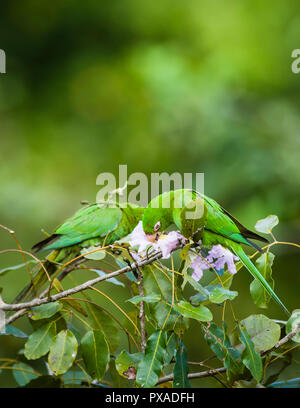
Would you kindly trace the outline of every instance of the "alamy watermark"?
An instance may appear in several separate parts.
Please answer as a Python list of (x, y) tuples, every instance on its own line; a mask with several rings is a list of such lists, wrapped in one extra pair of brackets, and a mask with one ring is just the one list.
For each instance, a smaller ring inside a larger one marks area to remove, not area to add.
[(6, 55), (4, 50), (0, 49), (0, 73), (6, 73)]
[(6, 329), (5, 331), (5, 323), (6, 325), (5, 318), (5, 312), (2, 310), (0, 310), (0, 334), (1, 334), (5, 333)]
[(187, 206), (192, 214), (193, 208), (196, 212), (192, 215), (187, 216), (187, 218), (201, 218), (202, 212), (193, 200), (193, 190), (204, 195), (204, 173), (185, 173), (182, 175), (177, 172), (170, 174), (165, 172), (161, 173), (151, 173), (150, 181), (144, 173), (138, 172), (133, 173), (128, 176), (127, 165), (119, 165), (119, 187), (117, 187), (117, 183), (115, 175), (107, 172), (101, 173), (97, 176), (96, 184), (102, 186), (98, 192), (95, 201), (99, 203), (108, 200), (117, 201), (125, 206), (127, 202), (146, 207), (151, 200), (163, 193), (173, 190), (180, 190), (184, 189), (183, 198), (171, 203), (169, 194), (161, 201), (156, 201), (151, 203), (152, 208), (162, 207), (163, 208), (170, 208), (171, 205), (180, 209), (183, 201), (188, 204)]
[(292, 52), (291, 57), (295, 59), (292, 63), (291, 65), (291, 69), (293, 73), (298, 74), (300, 71), (300, 49), (294, 49)]

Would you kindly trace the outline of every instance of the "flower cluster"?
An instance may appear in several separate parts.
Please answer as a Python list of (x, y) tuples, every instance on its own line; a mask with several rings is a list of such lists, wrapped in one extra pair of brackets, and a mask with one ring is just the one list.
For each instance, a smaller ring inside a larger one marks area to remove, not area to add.
[(185, 238), (176, 231), (172, 231), (165, 235), (160, 237), (157, 241), (153, 243), (148, 240), (146, 235), (143, 229), (142, 222), (141, 220), (129, 236), (129, 243), (133, 248), (138, 246), (138, 254), (143, 253), (147, 248), (151, 247), (155, 250), (162, 250), (162, 259), (168, 259), (171, 253), (178, 245), (179, 241)]
[(209, 252), (207, 257), (203, 258), (197, 254), (193, 254), (193, 261), (190, 266), (193, 270), (192, 276), (197, 282), (201, 279), (203, 275), (203, 271), (210, 269), (212, 267), (218, 271), (224, 268), (226, 263), (228, 270), (231, 274), (235, 274), (237, 272), (234, 262), (239, 260), (239, 258), (233, 254), (230, 250), (225, 248), (220, 245), (215, 245)]
[[(225, 248), (220, 245), (214, 245), (205, 258), (196, 253), (190, 253), (190, 255), (192, 262), (190, 266), (193, 270), (192, 276), (197, 282), (203, 277), (203, 271), (210, 269), (211, 267), (218, 271), (224, 269), (226, 263), (228, 269), (231, 274), (235, 274), (237, 272), (234, 262), (239, 260), (239, 258), (233, 254), (230, 250)], [(153, 243), (148, 240), (142, 226), (142, 222), (141, 220), (128, 237), (128, 242), (132, 248), (137, 248), (137, 254), (135, 254), (136, 260), (140, 259), (139, 255), (145, 253), (146, 250), (151, 247), (155, 250), (162, 250), (162, 259), (168, 259), (171, 253), (178, 245), (180, 241), (184, 240), (184, 237), (179, 233), (175, 231), (172, 231), (165, 235), (159, 237), (157, 241)]]

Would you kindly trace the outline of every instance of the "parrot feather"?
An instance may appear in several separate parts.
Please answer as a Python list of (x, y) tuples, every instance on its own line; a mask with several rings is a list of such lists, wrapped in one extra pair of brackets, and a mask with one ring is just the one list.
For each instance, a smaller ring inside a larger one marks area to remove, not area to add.
[[(46, 258), (44, 265), (50, 276), (54, 274), (57, 269), (59, 263), (63, 263), (80, 255), (81, 249), (92, 245), (101, 246), (104, 240), (107, 245), (113, 244), (117, 240), (122, 238), (132, 232), (138, 222), (142, 219), (144, 208), (129, 203), (103, 202), (84, 207), (78, 211), (57, 228), (51, 236), (34, 245), (32, 249), (34, 252), (45, 251), (52, 251)], [(36, 291), (47, 281), (47, 277), (43, 268), (40, 268), (33, 278), (33, 283), (28, 284), (15, 299), (15, 302), (19, 302), (26, 297), (30, 299), (34, 296)]]
[[(145, 210), (143, 218), (143, 227), (146, 234), (153, 235), (154, 228), (159, 221), (161, 227), (161, 231), (156, 231), (156, 233), (162, 232), (172, 224), (175, 224), (181, 232), (184, 231), (184, 222), (178, 214), (182, 214), (183, 208), (186, 203), (185, 198), (188, 194), (190, 201), (200, 197), (204, 201), (206, 209), (204, 212), (204, 218), (200, 219), (200, 225), (205, 220), (204, 228), (200, 235), (203, 246), (213, 246), (219, 244), (231, 250), (238, 256), (245, 267), (261, 284), (264, 288), (279, 305), (289, 314), (288, 310), (281, 301), (268, 283), (254, 265), (243, 250), (241, 244), (253, 247), (261, 252), (263, 251), (254, 243), (249, 240), (249, 238), (268, 243), (267, 239), (249, 230), (245, 227), (215, 201), (205, 195), (192, 190), (187, 190), (184, 189), (167, 192), (154, 199), (154, 207), (152, 199)], [(169, 208), (157, 208), (158, 204), (166, 203), (169, 201), (171, 204)], [(173, 206), (174, 202), (182, 203), (181, 209), (175, 210)]]

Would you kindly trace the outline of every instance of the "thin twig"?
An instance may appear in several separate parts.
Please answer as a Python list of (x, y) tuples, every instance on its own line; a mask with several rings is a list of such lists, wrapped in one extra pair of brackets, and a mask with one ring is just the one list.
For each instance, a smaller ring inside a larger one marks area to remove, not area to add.
[[(274, 350), (278, 349), (280, 347), (289, 341), (294, 336), (300, 331), (300, 324), (298, 324), (295, 328), (294, 330), (289, 333), (284, 337), (271, 349), (260, 353), (262, 356), (267, 354)], [(188, 374), (188, 378), (191, 379), (198, 378), (202, 378), (211, 376), (215, 376), (215, 375), (226, 371), (226, 367), (219, 367), (221, 368), (206, 370), (208, 371), (203, 371), (201, 372)], [(158, 385), (169, 381), (173, 381), (175, 375), (171, 374), (160, 378), (156, 385)]]
[(282, 346), (282, 345), (286, 343), (300, 331), (300, 324), (298, 324), (293, 330), (284, 337), (271, 349), (261, 353), (263, 355), (264, 355), (272, 351), (273, 350), (275, 350)]
[(68, 297), (69, 298), (64, 298), (64, 300), (69, 300), (82, 301), (87, 303), (92, 304), (101, 310), (102, 310), (106, 313), (119, 325), (121, 329), (125, 331), (125, 332), (133, 341), (139, 352), (139, 347), (136, 341), (135, 340), (134, 336), (130, 333), (128, 329), (122, 325), (120, 321), (110, 312), (104, 308), (100, 306), (96, 303), (87, 299), (80, 298)]
[(4, 229), (12, 235), (19, 249), (19, 253), (20, 252), (24, 263), (28, 274), (34, 289), (35, 294), (36, 296), (36, 291), (32, 276), (30, 269), (28, 266), (24, 253), (25, 253), (22, 248), (17, 238), (15, 231), (7, 227), (0, 224), (0, 228)]
[[(67, 266), (63, 272), (59, 275), (57, 279), (60, 281), (64, 279), (71, 271), (75, 269), (77, 265), (86, 261), (86, 258), (82, 258), (75, 261), (71, 264)], [(10, 324), (25, 314), (26, 314), (27, 310), (28, 309), (21, 309), (8, 318), (6, 320), (6, 325)], [(47, 288), (40, 294), (38, 298), (40, 299), (47, 295), (48, 293), (48, 288)]]
[(31, 253), (30, 252), (18, 249), (5, 249), (0, 251), (0, 254), (11, 252), (17, 252), (25, 254), (31, 257), (40, 264), (41, 268), (44, 270), (46, 275), (47, 275), (47, 279), (50, 281), (51, 280), (49, 274), (41, 260), (39, 259)]
[[(23, 309), (27, 309), (44, 304), (54, 302), (58, 300), (71, 295), (75, 293), (80, 292), (89, 288), (100, 282), (120, 275), (130, 271), (136, 269), (136, 265), (134, 263), (130, 265), (122, 268), (109, 274), (88, 281), (82, 284), (72, 288), (49, 297), (40, 298), (34, 299), (29, 302), (20, 303), (16, 304), (10, 304), (2, 303), (0, 306), (0, 310), (9, 311), (19, 310)], [(144, 259), (136, 264), (140, 267), (147, 265), (151, 263), (157, 259), (161, 258), (162, 254), (160, 250), (153, 255), (153, 256), (148, 259)]]
[[(141, 347), (143, 352), (145, 352), (146, 344), (146, 332), (145, 311), (145, 304), (143, 300), (140, 303), (139, 317), (140, 321), (141, 335)], [(134, 258), (129, 249), (128, 247), (127, 250), (135, 265), (136, 269), (138, 272), (138, 284), (139, 294), (143, 299), (145, 294), (145, 292), (144, 294), (143, 281), (143, 275), (141, 270), (137, 262)]]
[[(145, 313), (145, 305), (144, 301), (140, 301), (140, 309), (139, 314), (141, 333), (141, 347), (143, 352), (145, 352), (146, 344), (146, 332)], [(141, 271), (139, 267), (138, 266), (139, 275), (138, 286), (139, 290), (139, 294), (143, 299), (144, 295), (143, 280), (143, 276)]]
[[(210, 376), (214, 376), (217, 374), (222, 373), (226, 371), (226, 368), (224, 367), (220, 367), (222, 368), (212, 369), (196, 373), (191, 373), (187, 375), (189, 379), (200, 378), (202, 378)], [(160, 378), (156, 385), (158, 385), (169, 381), (173, 381), (175, 375), (171, 374)]]

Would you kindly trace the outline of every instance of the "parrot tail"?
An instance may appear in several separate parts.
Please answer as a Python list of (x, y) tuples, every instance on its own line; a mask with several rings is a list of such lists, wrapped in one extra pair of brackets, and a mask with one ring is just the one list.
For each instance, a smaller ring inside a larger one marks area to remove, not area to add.
[(290, 315), (290, 313), (271, 287), (258, 270), (246, 254), (240, 245), (238, 246), (234, 245), (233, 244), (232, 249), (234, 252), (239, 258), (243, 264), (255, 279), (257, 279), (268, 293), (284, 310), (287, 315)]
[[(40, 288), (47, 282), (48, 278), (43, 268), (39, 267), (38, 271), (33, 277), (31, 282), (20, 292), (14, 300), (13, 303), (19, 303), (23, 300), (32, 300), (37, 294), (39, 288)], [(44, 263), (44, 266), (50, 276), (53, 275), (57, 268), (57, 264), (55, 262), (58, 255), (60, 251), (54, 251), (50, 254), (49, 254)]]
[(60, 235), (56, 234), (52, 234), (52, 235), (34, 245), (32, 248), (33, 253), (39, 252), (39, 251), (43, 250), (47, 250), (47, 245), (49, 245), (53, 243), (57, 240)]

